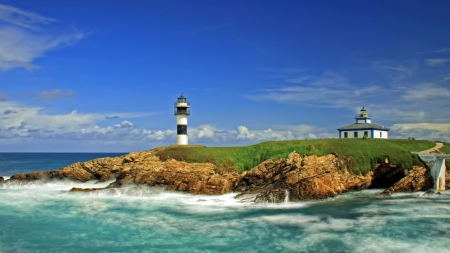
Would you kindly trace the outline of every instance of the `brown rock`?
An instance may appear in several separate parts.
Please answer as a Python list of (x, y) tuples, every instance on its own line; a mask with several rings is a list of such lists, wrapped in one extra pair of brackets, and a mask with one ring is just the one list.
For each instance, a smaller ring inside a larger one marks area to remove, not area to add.
[(100, 190), (104, 190), (104, 188), (78, 188), (74, 187), (69, 191), (72, 192), (88, 192)]
[(445, 176), (446, 181), (445, 181), (446, 183), (445, 189), (446, 187), (446, 189), (450, 189), (450, 174), (447, 170), (445, 173), (446, 173)]
[(235, 172), (221, 173), (215, 173), (216, 170), (214, 165), (209, 163), (189, 163), (170, 160), (162, 163), (159, 159), (146, 163), (144, 167), (140, 168), (131, 168), (119, 176), (116, 181), (111, 184), (111, 188), (129, 184), (143, 184), (149, 186), (166, 186), (167, 190), (182, 191), (194, 194), (207, 194), (211, 195), (227, 193), (232, 191), (236, 182), (240, 177), (239, 173)]
[[(282, 202), (288, 199), (290, 201), (317, 200), (335, 196), (346, 191), (365, 189), (378, 181), (385, 184), (393, 184), (403, 172), (401, 168), (382, 162), (373, 172), (369, 172), (366, 176), (355, 175), (353, 157), (343, 157), (332, 154), (320, 157), (315, 156), (303, 157), (298, 152), (293, 152), (286, 158), (281, 158), (275, 161), (271, 159), (265, 161), (251, 170), (240, 174), (231, 170), (220, 170), (210, 163), (190, 163), (182, 162), (171, 159), (164, 161), (155, 156), (155, 150), (135, 152), (119, 157), (111, 158), (101, 158), (85, 162), (76, 163), (55, 171), (12, 175), (10, 181), (23, 181), (61, 179), (68, 179), (84, 182), (90, 180), (106, 181), (113, 178), (117, 179), (107, 187), (113, 191), (118, 187), (129, 185), (142, 185), (162, 187), (172, 191), (180, 191), (193, 194), (222, 194), (234, 191), (240, 192), (246, 201), (251, 197), (254, 202)], [(404, 178), (393, 186), (386, 190), (387, 194), (398, 191), (408, 191), (425, 190), (433, 185), (429, 175), (425, 168), (415, 168)], [(100, 188), (74, 188), (70, 191), (90, 192)], [(450, 176), (447, 176), (446, 184), (449, 189)]]
[(396, 192), (409, 192), (424, 191), (429, 189), (433, 187), (433, 179), (430, 173), (429, 169), (423, 168), (425, 167), (414, 166), (412, 170), (410, 170), (406, 176), (392, 186), (381, 193), (383, 195), (390, 195)]
[(49, 178), (49, 174), (52, 172), (30, 172), (32, 173), (22, 174), (14, 174), (10, 179), (11, 181), (16, 180), (26, 181), (30, 181)]
[[(231, 192), (235, 187), (241, 176), (236, 171), (217, 173), (214, 165), (210, 163), (192, 163), (180, 162), (172, 159), (164, 162), (154, 155), (154, 150), (151, 151), (135, 152), (119, 157), (111, 158), (100, 158), (85, 162), (75, 163), (56, 171), (44, 172), (36, 172), (24, 174), (16, 174), (11, 177), (10, 181), (25, 181), (59, 179), (69, 179), (84, 182), (91, 180), (105, 181), (115, 178), (117, 179), (106, 188), (120, 187), (124, 185), (139, 184), (150, 186), (158, 186), (165, 187), (169, 190), (178, 191), (182, 191), (194, 194), (221, 194)], [(88, 191), (97, 190), (97, 188), (74, 188), (70, 191)]]
[[(367, 176), (353, 175), (348, 172), (345, 159), (341, 159), (334, 155), (329, 155), (321, 157), (311, 156), (303, 158), (296, 152), (292, 152), (286, 159), (281, 158), (276, 161), (268, 160), (244, 174), (235, 191), (244, 192), (240, 195), (251, 194), (256, 194), (254, 202), (282, 202), (289, 198), (289, 201), (314, 200), (328, 198), (347, 191), (367, 188), (370, 185), (372, 173), (368, 174)], [(268, 179), (267, 175), (271, 175)]]

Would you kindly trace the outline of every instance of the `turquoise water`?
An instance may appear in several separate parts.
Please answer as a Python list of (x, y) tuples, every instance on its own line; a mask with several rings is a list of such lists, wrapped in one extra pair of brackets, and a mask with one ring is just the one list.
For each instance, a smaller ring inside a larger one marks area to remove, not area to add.
[(325, 201), (315, 202), (271, 204), (259, 204), (243, 203), (232, 194), (220, 196), (204, 196), (167, 192), (162, 189), (135, 186), (117, 190), (106, 190), (88, 193), (63, 193), (72, 187), (99, 187), (109, 184), (81, 183), (57, 181), (44, 184), (38, 182), (21, 185), (7, 185), (0, 189), (0, 252), (450, 252), (450, 194), (426, 195), (422, 192), (410, 194), (395, 194), (389, 197), (379, 197), (380, 190), (369, 190), (341, 195)]
[(81, 162), (103, 157), (113, 157), (122, 155), (125, 153), (4, 153), (0, 152), (0, 176), (6, 176), (8, 177), (18, 173), (24, 173), (36, 171), (45, 171), (56, 170), (76, 162)]

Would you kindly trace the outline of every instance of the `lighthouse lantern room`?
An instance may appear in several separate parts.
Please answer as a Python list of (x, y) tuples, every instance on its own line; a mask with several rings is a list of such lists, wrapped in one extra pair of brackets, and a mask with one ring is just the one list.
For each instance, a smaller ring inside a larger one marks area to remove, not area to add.
[(174, 113), (177, 117), (177, 144), (180, 145), (188, 145), (187, 124), (187, 118), (190, 114), (190, 110), (187, 108), (190, 108), (190, 103), (186, 101), (186, 97), (182, 94), (181, 95), (178, 99), (178, 100), (174, 105), (175, 109)]

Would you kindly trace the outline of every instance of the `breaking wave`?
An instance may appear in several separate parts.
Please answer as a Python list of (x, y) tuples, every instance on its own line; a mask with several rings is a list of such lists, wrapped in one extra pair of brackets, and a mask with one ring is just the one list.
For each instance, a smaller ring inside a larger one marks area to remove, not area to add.
[(378, 189), (345, 194), (321, 202), (311, 202), (271, 204), (254, 204), (234, 198), (235, 194), (227, 194), (219, 196), (193, 195), (166, 191), (162, 188), (151, 188), (143, 186), (131, 186), (118, 189), (108, 189), (90, 192), (66, 192), (73, 187), (95, 188), (108, 186), (109, 182), (99, 183), (94, 182), (80, 183), (68, 181), (52, 181), (5, 185), (0, 190), (0, 252), (99, 252), (225, 252), (271, 252), (276, 251), (295, 252), (445, 252), (450, 246), (450, 193), (427, 195), (422, 192), (410, 194), (395, 194), (389, 197), (381, 197)]

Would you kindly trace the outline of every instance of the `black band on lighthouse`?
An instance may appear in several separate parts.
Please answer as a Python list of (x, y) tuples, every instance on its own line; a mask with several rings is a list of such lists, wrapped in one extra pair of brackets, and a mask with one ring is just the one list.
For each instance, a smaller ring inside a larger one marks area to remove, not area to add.
[(177, 125), (177, 135), (187, 135), (187, 125)]

